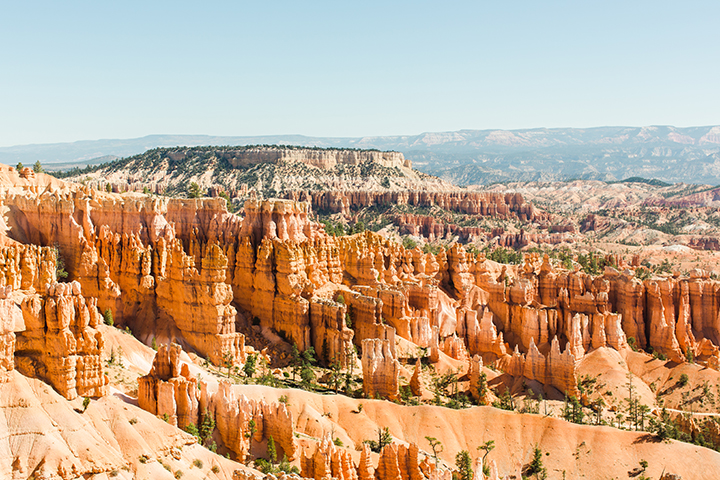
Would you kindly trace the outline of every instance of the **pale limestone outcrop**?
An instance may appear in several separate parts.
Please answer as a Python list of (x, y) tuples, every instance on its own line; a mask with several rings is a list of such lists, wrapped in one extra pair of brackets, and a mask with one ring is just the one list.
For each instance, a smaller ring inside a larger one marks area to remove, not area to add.
[(93, 298), (84, 298), (79, 282), (48, 284), (45, 295), (33, 294), (27, 295), (22, 302), (22, 314), (24, 329), (16, 333), (15, 362), (18, 369), (25, 375), (43, 379), (53, 386), (59, 393), (69, 399), (79, 396), (99, 397), (105, 394), (108, 381), (102, 370), (100, 354), (104, 343), (103, 335), (96, 328), (102, 317), (97, 308), (97, 300)]
[(138, 407), (164, 418), (170, 423), (184, 429), (191, 424), (199, 425), (201, 417), (200, 392), (197, 379), (190, 375), (187, 364), (180, 364), (180, 354), (182, 350), (179, 344), (160, 345), (154, 359), (151, 371), (145, 376), (138, 378)]
[(400, 364), (395, 358), (391, 350), (389, 341), (381, 339), (367, 339), (362, 341), (362, 354), (363, 386), (364, 394), (369, 398), (373, 398), (377, 395), (384, 398), (394, 399), (397, 398), (399, 390), (399, 378)]
[(254, 147), (225, 151), (223, 155), (233, 167), (254, 165), (260, 163), (301, 163), (324, 169), (331, 169), (338, 165), (358, 165), (365, 162), (371, 162), (390, 168), (410, 168), (411, 162), (405, 159), (402, 153), (390, 151), (335, 149), (286, 148), (274, 146), (254, 146)]

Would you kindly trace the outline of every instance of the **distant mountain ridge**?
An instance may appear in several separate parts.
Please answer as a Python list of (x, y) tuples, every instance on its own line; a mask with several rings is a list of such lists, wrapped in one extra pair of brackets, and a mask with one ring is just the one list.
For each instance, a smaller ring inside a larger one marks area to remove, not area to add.
[(0, 162), (10, 164), (21, 162), (29, 164), (39, 160), (50, 168), (64, 168), (103, 162), (97, 157), (110, 156), (124, 157), (141, 153), (153, 148), (174, 146), (271, 144), (390, 150), (402, 152), (416, 168), (462, 185), (512, 181), (584, 179), (615, 180), (638, 176), (672, 182), (720, 184), (720, 126), (684, 127), (650, 126), (641, 127), (545, 128), (513, 130), (465, 130), (414, 135), (361, 137), (311, 137), (298, 135), (242, 136), (175, 135), (152, 135), (136, 139), (83, 141), (68, 143), (17, 146), (0, 148)]

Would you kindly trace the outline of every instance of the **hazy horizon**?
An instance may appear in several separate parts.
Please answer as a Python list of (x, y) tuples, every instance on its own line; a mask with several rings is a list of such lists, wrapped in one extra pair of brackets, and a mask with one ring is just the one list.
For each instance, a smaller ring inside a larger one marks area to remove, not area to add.
[(459, 132), (480, 132), (503, 131), (511, 132), (541, 130), (587, 130), (609, 128), (671, 128), (680, 129), (703, 128), (720, 126), (719, 124), (695, 125), (671, 125), (665, 124), (643, 125), (603, 125), (575, 127), (571, 126), (514, 128), (509, 129), (501, 128), (485, 128), (481, 129), (463, 128), (455, 130), (437, 131), (426, 130), (418, 132), (381, 135), (346, 135), (342, 136), (320, 135), (293, 133), (274, 133), (253, 135), (235, 134), (225, 135), (201, 133), (153, 133), (132, 137), (84, 138), (72, 140), (55, 142), (44, 142), (10, 145), (0, 145), (0, 149), (6, 149), (20, 147), (39, 146), (62, 145), (87, 142), (118, 141), (129, 141), (155, 137), (199, 137), (222, 138), (235, 138), (254, 137), (258, 138), (287, 137), (302, 137), (310, 139), (317, 138), (348, 139), (410, 137), (431, 134), (445, 134)]

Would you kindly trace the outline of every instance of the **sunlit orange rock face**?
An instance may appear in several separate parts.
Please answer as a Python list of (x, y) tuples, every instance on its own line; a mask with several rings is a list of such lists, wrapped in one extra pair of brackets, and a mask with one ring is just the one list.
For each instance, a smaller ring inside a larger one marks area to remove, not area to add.
[(41, 378), (46, 381), (65, 397), (71, 400), (77, 396), (88, 396), (95, 397), (104, 395), (108, 381), (103, 373), (100, 356), (104, 341), (102, 335), (96, 328), (102, 317), (97, 308), (97, 301), (93, 298), (87, 299), (83, 296), (79, 282), (48, 284), (45, 295), (31, 294), (24, 296), (21, 305), (21, 318), (24, 328), (16, 334), (15, 359), (18, 368), (24, 375)]
[(143, 409), (166, 419), (170, 423), (184, 429), (191, 425), (199, 426), (208, 415), (213, 417), (223, 444), (241, 460), (249, 453), (251, 441), (261, 442), (273, 438), (281, 455), (287, 455), (291, 461), (296, 455), (296, 447), (293, 434), (294, 424), (292, 416), (284, 404), (270, 403), (263, 401), (249, 400), (243, 395), (236, 395), (233, 385), (227, 382), (221, 382), (217, 391), (213, 393), (209, 392), (206, 384), (191, 374), (187, 364), (180, 361), (182, 350), (180, 344), (160, 345), (154, 359), (151, 371), (139, 379), (138, 406)]
[(377, 396), (385, 398), (394, 399), (398, 397), (399, 379), (399, 371), (400, 365), (392, 353), (389, 340), (379, 339), (364, 339), (362, 345), (363, 353), (362, 360), (364, 393), (369, 398), (374, 398)]
[(151, 371), (145, 376), (138, 379), (138, 407), (164, 418), (170, 423), (184, 429), (191, 424), (198, 425), (200, 417), (200, 391), (197, 379), (190, 375), (187, 365), (180, 363), (181, 346), (177, 344), (161, 345), (158, 349)]
[[(595, 277), (579, 272), (554, 269), (547, 258), (528, 256), (523, 266), (503, 266), (467, 252), (459, 243), (436, 254), (404, 249), (401, 245), (369, 231), (351, 236), (330, 237), (312, 219), (311, 204), (289, 200), (249, 200), (241, 216), (228, 213), (223, 199), (174, 199), (136, 194), (110, 194), (83, 187), (60, 184), (55, 188), (40, 189), (30, 185), (5, 192), (4, 205), (14, 213), (0, 254), (5, 256), (4, 283), (16, 289), (34, 289), (37, 300), (28, 299), (22, 310), (31, 318), (47, 308), (51, 319), (58, 300), (45, 286), (54, 280), (55, 251), (46, 247), (56, 245), (71, 279), (79, 283), (85, 300), (92, 321), (109, 308), (119, 325), (130, 327), (142, 341), (175, 342), (216, 364), (245, 362), (245, 339), (240, 330), (253, 322), (275, 331), (302, 350), (313, 346), (323, 362), (347, 365), (362, 358), (367, 391), (392, 398), (396, 393), (396, 335), (429, 350), (431, 362), (443, 355), (466, 363), (477, 354), (487, 362), (499, 360), (512, 375), (527, 377), (569, 393), (575, 392), (576, 365), (588, 352), (600, 348), (625, 349), (630, 343), (662, 353), (679, 362), (691, 351), (697, 360), (713, 365), (719, 364), (718, 283), (699, 270), (688, 278), (660, 277), (639, 281), (632, 270), (609, 269)], [(439, 204), (446, 208), (481, 215), (514, 216), (521, 219), (542, 215), (517, 195), (464, 195), (394, 193), (388, 198), (350, 194), (350, 204), (379, 201)], [(25, 333), (19, 334), (8, 323), (2, 326), (5, 350), (12, 350), (11, 329), (26, 352), (38, 350), (25, 321)], [(92, 345), (80, 343), (81, 371), (94, 372)], [(84, 318), (81, 296), (73, 295), (75, 318)], [(41, 358), (28, 353), (15, 356), (27, 371), (32, 363), (18, 358)], [(69, 364), (47, 376), (68, 378)], [(102, 387), (96, 380), (87, 380), (88, 391)], [(74, 387), (68, 385), (58, 388), (72, 396)], [(4, 369), (12, 367), (7, 353)]]
[(364, 445), (358, 467), (354, 463), (348, 450), (336, 447), (327, 435), (322, 441), (317, 443), (314, 453), (309, 456), (303, 455), (301, 464), (302, 468), (301, 473), (303, 477), (319, 480), (326, 478), (334, 478), (348, 480), (418, 480), (429, 477), (424, 474), (430, 472), (434, 466), (427, 465), (421, 465), (418, 445), (414, 443), (406, 445), (389, 444), (381, 450), (378, 460), (378, 467), (371, 471), (372, 467), (368, 445)]

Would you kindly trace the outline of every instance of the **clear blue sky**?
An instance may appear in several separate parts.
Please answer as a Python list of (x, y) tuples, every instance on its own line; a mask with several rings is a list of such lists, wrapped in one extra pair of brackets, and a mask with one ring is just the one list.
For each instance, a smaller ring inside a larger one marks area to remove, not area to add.
[(351, 2), (263, 1), (252, 2), (134, 2), (2, 2), (0, 16), (0, 146), (107, 138), (129, 138), (158, 133), (231, 135), (298, 134), (322, 136), (390, 135), (465, 129), (667, 124), (681, 126), (720, 124), (720, 1), (584, 1)]

